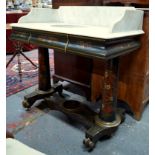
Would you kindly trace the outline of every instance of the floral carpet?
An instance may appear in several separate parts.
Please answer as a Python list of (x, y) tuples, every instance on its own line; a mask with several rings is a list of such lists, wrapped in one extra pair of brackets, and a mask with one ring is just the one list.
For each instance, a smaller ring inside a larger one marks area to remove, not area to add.
[[(6, 95), (7, 97), (18, 92), (35, 85), (38, 83), (38, 68), (35, 67), (21, 55), (20, 54), (21, 68), (22, 74), (20, 79), (18, 68), (18, 60), (17, 55), (9, 65), (6, 70)], [(33, 51), (23, 53), (26, 55), (29, 58), (38, 66), (38, 52), (37, 50), (33, 50)], [(51, 75), (53, 74), (54, 69), (53, 52), (52, 50), (49, 50), (50, 63)], [(7, 63), (12, 56), (12, 55), (7, 55), (6, 57), (6, 61)]]

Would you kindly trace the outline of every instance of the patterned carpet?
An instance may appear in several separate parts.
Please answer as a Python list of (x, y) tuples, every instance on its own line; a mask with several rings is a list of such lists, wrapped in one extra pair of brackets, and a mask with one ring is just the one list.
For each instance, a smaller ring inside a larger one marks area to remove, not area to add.
[[(36, 68), (28, 61), (22, 56), (20, 56), (21, 63), (22, 75), (21, 81), (20, 82), (20, 77), (18, 71), (18, 62), (17, 55), (12, 62), (10, 64), (6, 70), (6, 95), (7, 97), (18, 92), (35, 85), (38, 83), (38, 69)], [(36, 50), (32, 50), (34, 51), (26, 52), (25, 51), (26, 56), (32, 60), (37, 66), (38, 64), (38, 51)], [(54, 68), (53, 55), (53, 51), (51, 50), (49, 50), (50, 58), (50, 62), (51, 74), (52, 76)], [(6, 60), (6, 62), (8, 62), (12, 55), (7, 55)]]

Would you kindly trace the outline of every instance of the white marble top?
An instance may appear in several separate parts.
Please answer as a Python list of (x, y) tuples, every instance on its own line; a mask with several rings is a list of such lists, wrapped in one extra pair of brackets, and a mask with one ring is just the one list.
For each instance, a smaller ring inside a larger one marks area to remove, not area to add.
[(108, 28), (109, 27), (96, 26), (78, 25), (69, 25), (57, 23), (20, 23), (18, 24), (11, 24), (11, 26), (19, 27), (24, 28), (35, 30), (41, 30), (51, 32), (63, 33), (64, 34), (76, 35), (90, 37), (98, 38), (102, 39), (106, 39), (117, 38), (125, 36), (129, 36), (141, 34), (144, 32), (142, 30), (136, 31), (125, 32), (121, 32), (111, 33)]
[(142, 34), (144, 33), (142, 29), (143, 17), (143, 11), (139, 10), (134, 9), (136, 8), (130, 7), (62, 7), (59, 9), (52, 9), (46, 8), (33, 9), (29, 14), (29, 15), (22, 17), (19, 21), (19, 23), (13, 24), (10, 26), (14, 27), (18, 27), (36, 30), (41, 30), (51, 32), (56, 32), (60, 33), (84, 36), (105, 39), (117, 38), (121, 37), (137, 35)]

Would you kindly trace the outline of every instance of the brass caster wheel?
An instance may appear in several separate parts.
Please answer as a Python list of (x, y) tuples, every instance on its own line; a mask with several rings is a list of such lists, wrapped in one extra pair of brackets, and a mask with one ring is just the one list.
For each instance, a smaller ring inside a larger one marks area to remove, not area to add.
[(27, 100), (24, 100), (22, 103), (23, 107), (29, 109), (31, 106)]
[(94, 149), (95, 145), (95, 144), (90, 138), (86, 138), (83, 140), (83, 144), (84, 144), (87, 149), (88, 147), (88, 151), (92, 151)]

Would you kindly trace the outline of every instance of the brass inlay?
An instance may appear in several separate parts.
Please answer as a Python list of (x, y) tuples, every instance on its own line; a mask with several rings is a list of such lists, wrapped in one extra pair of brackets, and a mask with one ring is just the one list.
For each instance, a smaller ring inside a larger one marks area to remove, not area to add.
[(114, 120), (113, 122), (109, 122), (103, 121), (102, 118), (101, 120), (97, 114), (95, 117), (95, 121), (96, 125), (100, 126), (101, 127), (114, 127), (118, 126), (121, 122), (121, 118), (120, 115), (116, 114), (116, 120)]
[(31, 32), (28, 38), (28, 43), (30, 43), (31, 36)]
[(67, 41), (65, 47), (65, 54), (67, 52), (67, 48), (69, 43), (69, 38), (67, 33)]

